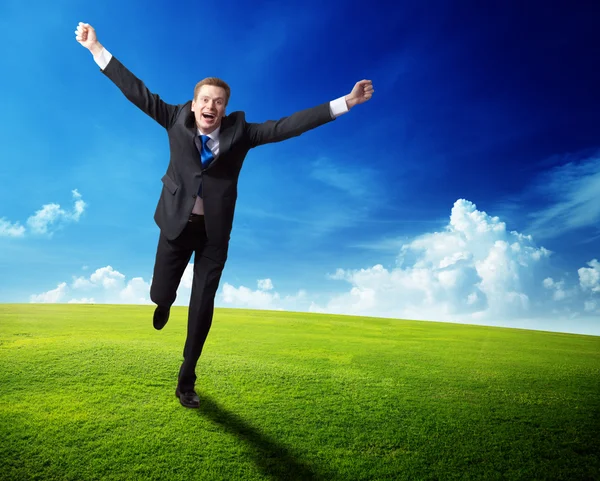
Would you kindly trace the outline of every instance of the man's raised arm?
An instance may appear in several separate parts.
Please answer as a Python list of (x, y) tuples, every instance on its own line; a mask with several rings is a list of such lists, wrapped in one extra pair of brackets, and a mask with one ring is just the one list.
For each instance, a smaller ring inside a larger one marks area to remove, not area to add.
[(305, 132), (331, 121), (348, 111), (355, 106), (364, 103), (372, 97), (374, 90), (371, 80), (361, 80), (355, 84), (351, 92), (344, 96), (324, 104), (297, 112), (287, 117), (282, 118), (276, 121), (272, 120), (260, 123), (245, 123), (245, 130), (252, 147), (274, 142), (279, 142), (300, 135)]
[(75, 32), (77, 41), (91, 52), (95, 61), (106, 76), (113, 81), (126, 97), (135, 105), (165, 128), (169, 129), (174, 122), (177, 114), (182, 106), (172, 105), (165, 102), (156, 94), (149, 91), (142, 81), (135, 76), (104, 48), (97, 38), (95, 30), (90, 24), (80, 22)]

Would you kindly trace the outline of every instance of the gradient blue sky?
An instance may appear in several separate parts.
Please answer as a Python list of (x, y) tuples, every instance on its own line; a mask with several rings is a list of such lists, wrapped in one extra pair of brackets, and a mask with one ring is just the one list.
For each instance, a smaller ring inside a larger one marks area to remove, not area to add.
[[(600, 5), (593, 2), (464, 2), (171, 2), (22, 2), (11, 0), (0, 5), (3, 127), (0, 132), (0, 302), (147, 302), (158, 232), (152, 217), (168, 161), (168, 141), (163, 129), (126, 100), (73, 37), (78, 21), (91, 23), (104, 46), (167, 102), (182, 103), (190, 98), (195, 83), (206, 76), (221, 76), (233, 89), (228, 111), (245, 110), (250, 121), (275, 119), (348, 93), (357, 80), (372, 79), (375, 97), (334, 122), (285, 142), (250, 151), (240, 177), (239, 197), (229, 255), (216, 305), (443, 320), (593, 334), (600, 335), (600, 71), (598, 60)], [(189, 271), (183, 281), (177, 303), (188, 303)]]

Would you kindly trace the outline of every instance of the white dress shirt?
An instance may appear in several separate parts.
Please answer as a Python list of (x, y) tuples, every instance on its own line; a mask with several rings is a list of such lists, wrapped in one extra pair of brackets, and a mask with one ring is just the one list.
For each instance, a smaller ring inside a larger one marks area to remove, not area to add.
[[(349, 111), (344, 97), (341, 97), (329, 102), (331, 117), (335, 118)], [(215, 157), (219, 154), (219, 142), (220, 126), (209, 134), (207, 134), (210, 139), (207, 144)], [(104, 47), (99, 54), (93, 56), (94, 60), (100, 68), (102, 70), (104, 70), (113, 56)], [(191, 213), (203, 215), (204, 213), (203, 202), (201, 197), (197, 196), (192, 212)], [(200, 136), (200, 132), (198, 129), (198, 133)]]

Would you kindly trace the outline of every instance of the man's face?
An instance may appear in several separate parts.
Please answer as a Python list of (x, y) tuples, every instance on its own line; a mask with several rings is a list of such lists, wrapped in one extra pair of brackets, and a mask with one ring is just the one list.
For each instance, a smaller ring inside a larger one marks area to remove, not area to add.
[(202, 85), (199, 90), (196, 99), (192, 101), (192, 110), (195, 116), (196, 122), (203, 134), (208, 134), (215, 130), (220, 125), (222, 117), (225, 115), (225, 107), (226, 93), (224, 88), (210, 85)]

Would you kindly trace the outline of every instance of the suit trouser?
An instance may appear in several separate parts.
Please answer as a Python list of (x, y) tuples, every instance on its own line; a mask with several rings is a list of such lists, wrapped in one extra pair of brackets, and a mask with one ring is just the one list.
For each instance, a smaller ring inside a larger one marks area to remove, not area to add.
[(187, 336), (183, 352), (184, 360), (179, 370), (178, 387), (183, 392), (193, 389), (196, 381), (195, 369), (211, 326), (214, 308), (214, 300), (224, 265), (224, 260), (219, 261), (208, 244), (204, 224), (204, 216), (197, 216), (192, 218), (178, 238), (169, 241), (161, 232), (159, 238), (150, 295), (152, 301), (159, 306), (170, 307), (175, 301), (178, 287), (185, 269), (193, 252), (195, 255), (192, 288), (188, 312)]

